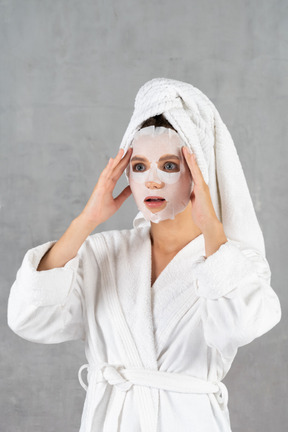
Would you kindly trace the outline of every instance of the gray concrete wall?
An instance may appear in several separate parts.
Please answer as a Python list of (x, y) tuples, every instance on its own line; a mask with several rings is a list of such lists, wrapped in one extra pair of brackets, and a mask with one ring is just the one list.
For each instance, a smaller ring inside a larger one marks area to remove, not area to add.
[[(13, 334), (6, 324), (6, 310), (9, 291), (26, 251), (32, 247), (59, 238), (85, 205), (108, 158), (115, 156), (133, 110), (134, 98), (139, 87), (151, 78), (163, 76), (189, 82), (200, 89), (214, 102), (231, 133), (239, 154), (266, 242), (267, 256), (272, 272), (272, 286), (280, 297), (283, 313), (282, 322), (266, 335), (241, 348), (225, 380), (229, 393), (229, 405), (233, 432), (281, 432), (287, 429), (287, 263), (287, 188), (288, 16), (288, 1), (274, 0), (200, 0), (133, 1), (127, 0), (0, 0), (0, 140), (1, 150), (0, 166), (1, 299), (0, 406), (1, 432), (69, 432), (78, 431), (85, 393), (77, 381), (77, 370), (85, 360), (82, 342), (73, 342), (48, 346), (30, 343)], [(130, 228), (137, 210), (131, 196), (116, 215), (98, 230)], [(124, 176), (116, 187), (115, 194), (127, 185)]]

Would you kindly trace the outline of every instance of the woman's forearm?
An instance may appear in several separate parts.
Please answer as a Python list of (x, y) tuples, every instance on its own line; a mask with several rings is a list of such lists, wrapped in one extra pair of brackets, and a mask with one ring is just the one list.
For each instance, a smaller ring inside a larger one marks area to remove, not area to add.
[(62, 267), (70, 260), (76, 256), (79, 249), (85, 240), (96, 227), (97, 226), (92, 226), (81, 214), (73, 220), (70, 225), (66, 231), (62, 236), (46, 253), (42, 258), (38, 266), (37, 271), (49, 270), (53, 268)]

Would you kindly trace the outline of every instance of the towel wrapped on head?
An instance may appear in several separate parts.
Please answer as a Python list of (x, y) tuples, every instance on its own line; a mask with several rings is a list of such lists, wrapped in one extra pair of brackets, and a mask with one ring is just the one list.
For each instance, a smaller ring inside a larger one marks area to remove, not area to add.
[[(189, 83), (166, 78), (155, 78), (145, 83), (138, 91), (135, 100), (133, 113), (120, 145), (126, 153), (132, 142), (135, 134), (140, 128), (143, 122), (151, 117), (162, 114), (175, 129), (188, 148), (195, 154), (197, 162), (205, 181), (208, 185), (213, 205), (218, 219), (222, 222), (226, 236), (230, 239), (257, 250), (265, 256), (265, 246), (262, 232), (255, 211), (240, 160), (230, 133), (221, 118), (215, 106), (205, 94)], [(134, 227), (141, 226), (148, 223), (140, 211), (133, 222)]]

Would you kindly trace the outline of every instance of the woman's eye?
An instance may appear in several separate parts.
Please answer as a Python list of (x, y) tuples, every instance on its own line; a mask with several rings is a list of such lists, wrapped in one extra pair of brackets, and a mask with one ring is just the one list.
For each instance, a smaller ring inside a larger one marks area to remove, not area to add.
[(144, 164), (140, 163), (137, 164), (136, 163), (133, 167), (133, 170), (137, 172), (141, 171), (140, 172), (145, 170), (145, 168)]
[(170, 162), (166, 162), (168, 163), (165, 163), (164, 167), (169, 171), (176, 170), (178, 171), (179, 169), (177, 164)]

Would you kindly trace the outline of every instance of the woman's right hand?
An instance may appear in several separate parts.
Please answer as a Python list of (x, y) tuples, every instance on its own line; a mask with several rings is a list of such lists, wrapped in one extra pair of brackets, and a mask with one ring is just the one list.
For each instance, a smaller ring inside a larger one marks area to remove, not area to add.
[(85, 207), (79, 216), (79, 217), (84, 218), (87, 223), (94, 228), (108, 219), (120, 208), (123, 203), (132, 193), (129, 185), (115, 198), (113, 198), (113, 191), (120, 177), (129, 163), (132, 152), (132, 148), (129, 148), (125, 156), (121, 159), (125, 150), (120, 149), (117, 155), (114, 159), (110, 157), (108, 164), (102, 172), (94, 189)]

